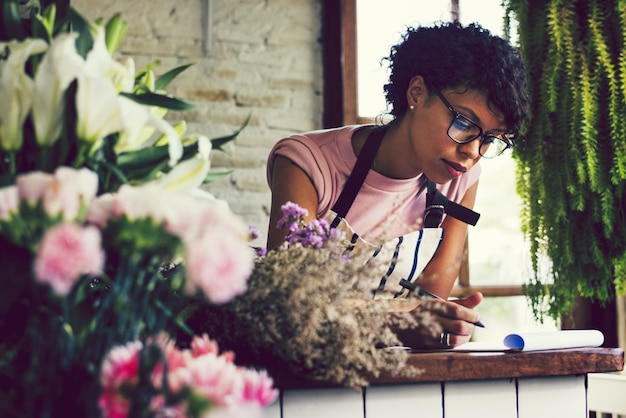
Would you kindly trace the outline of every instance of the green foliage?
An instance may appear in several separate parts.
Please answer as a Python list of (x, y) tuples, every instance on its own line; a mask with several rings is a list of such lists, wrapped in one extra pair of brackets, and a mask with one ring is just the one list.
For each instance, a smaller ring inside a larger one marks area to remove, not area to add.
[[(531, 108), (524, 143), (517, 147), (514, 154), (518, 162), (518, 192), (523, 200), (522, 229), (530, 241), (534, 276), (525, 287), (536, 317), (541, 320), (547, 315), (557, 320), (570, 312), (578, 295), (605, 303), (614, 297), (616, 289), (623, 292), (626, 285), (626, 150), (626, 1), (579, 0), (506, 0), (507, 16), (514, 16), (519, 23), (519, 42), (526, 62), (531, 92)], [(541, 259), (545, 254), (550, 260), (551, 265), (549, 273), (541, 272)]]

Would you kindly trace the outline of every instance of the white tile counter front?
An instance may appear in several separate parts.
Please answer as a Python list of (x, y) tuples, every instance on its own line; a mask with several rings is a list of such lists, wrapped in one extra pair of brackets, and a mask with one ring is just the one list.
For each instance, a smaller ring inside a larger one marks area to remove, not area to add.
[(264, 418), (495, 418), (584, 418), (588, 417), (587, 394), (587, 374), (624, 370), (624, 350), (609, 348), (586, 348), (522, 353), (465, 353), (443, 352), (412, 354), (409, 360), (411, 364), (423, 369), (425, 373), (409, 378), (382, 376), (360, 391), (349, 388), (326, 386), (300, 378), (280, 376), (275, 383), (281, 390), (280, 400), (265, 410)]

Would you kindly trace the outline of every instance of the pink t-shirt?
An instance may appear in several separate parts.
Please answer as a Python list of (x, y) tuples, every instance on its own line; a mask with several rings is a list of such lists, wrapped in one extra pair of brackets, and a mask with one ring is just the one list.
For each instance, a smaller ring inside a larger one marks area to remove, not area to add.
[[(372, 243), (385, 241), (421, 228), (425, 207), (426, 194), (421, 175), (408, 179), (392, 179), (370, 170), (352, 206), (346, 216), (346, 220), (357, 234)], [(317, 218), (321, 219), (329, 212), (339, 196), (356, 162), (351, 140), (353, 133), (364, 125), (354, 125), (344, 127), (297, 134), (281, 139), (273, 148), (268, 158), (267, 175), (270, 189), (274, 158), (278, 155), (288, 158), (300, 167), (310, 178), (318, 194), (318, 209)], [(466, 173), (447, 183), (436, 187), (451, 200), (459, 203), (468, 189), (478, 180), (481, 168), (477, 165)]]

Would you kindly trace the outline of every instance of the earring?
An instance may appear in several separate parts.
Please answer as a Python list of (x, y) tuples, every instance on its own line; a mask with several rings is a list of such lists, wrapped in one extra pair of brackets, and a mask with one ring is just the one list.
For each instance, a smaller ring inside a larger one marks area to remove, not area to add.
[(414, 110), (414, 105), (410, 105), (409, 107), (411, 111)]

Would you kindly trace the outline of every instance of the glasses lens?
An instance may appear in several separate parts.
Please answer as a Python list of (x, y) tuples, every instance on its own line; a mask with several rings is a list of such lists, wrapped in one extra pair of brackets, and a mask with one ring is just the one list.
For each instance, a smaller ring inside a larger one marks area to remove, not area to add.
[(488, 158), (493, 158), (502, 154), (509, 146), (508, 142), (499, 137), (489, 135), (484, 137), (481, 142), (479, 152), (483, 157)]
[(453, 120), (448, 130), (448, 134), (451, 138), (457, 142), (462, 143), (469, 142), (476, 138), (481, 132), (480, 128), (473, 123), (469, 120), (461, 115), (457, 114)]

